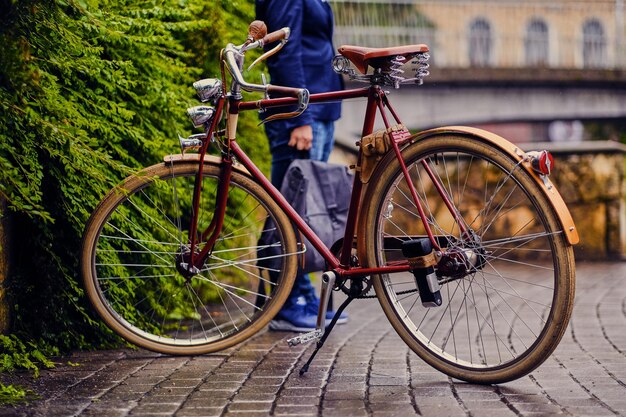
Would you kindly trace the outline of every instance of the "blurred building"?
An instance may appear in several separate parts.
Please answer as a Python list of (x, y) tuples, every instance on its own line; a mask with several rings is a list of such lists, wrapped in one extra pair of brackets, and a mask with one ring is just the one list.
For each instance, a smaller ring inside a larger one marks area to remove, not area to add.
[(524, 67), (575, 68), (623, 68), (624, 24), (624, 0), (401, 0), (391, 1), (353, 0), (332, 0), (336, 18), (336, 44), (354, 44), (377, 47), (414, 43), (426, 43), (431, 46), (433, 59), (437, 66), (450, 68), (485, 67), (517, 68)]
[[(469, 124), (487, 128), (515, 141), (578, 141), (590, 136), (588, 126), (616, 122), (621, 126), (626, 118), (626, 60), (624, 56), (626, 40), (624, 0), (330, 0), (336, 19), (335, 43), (377, 47), (421, 43), (427, 43), (431, 50), (431, 74), (419, 90), (407, 86), (393, 93), (392, 103), (400, 103), (403, 122), (415, 129), (450, 124)], [(344, 107), (344, 118), (340, 123), (339, 134), (351, 139), (358, 134), (362, 109), (348, 102)]]

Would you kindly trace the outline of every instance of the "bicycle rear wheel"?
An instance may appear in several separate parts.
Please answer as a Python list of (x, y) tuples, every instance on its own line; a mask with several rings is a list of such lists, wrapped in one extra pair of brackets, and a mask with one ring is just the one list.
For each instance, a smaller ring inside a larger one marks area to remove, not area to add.
[[(518, 378), (532, 371), (548, 357), (558, 344), (567, 326), (573, 305), (575, 285), (573, 251), (567, 243), (559, 221), (540, 187), (520, 165), (505, 153), (475, 139), (456, 134), (425, 139), (403, 150), (403, 156), (425, 213), (425, 217), (441, 247), (453, 254), (439, 262), (436, 268), (443, 304), (438, 307), (426, 307), (422, 305), (413, 274), (407, 273), (374, 277), (375, 289), (384, 311), (395, 329), (412, 350), (432, 366), (453, 377), (475, 383), (498, 383)], [(400, 247), (404, 240), (426, 237), (426, 232), (398, 162), (394, 159), (381, 172), (376, 183), (370, 185), (365, 201), (370, 201), (360, 224), (366, 240), (362, 244), (366, 253), (361, 255), (369, 266), (381, 266), (404, 260)], [(458, 222), (451, 214), (429, 176), (428, 169), (432, 172), (461, 218)], [(462, 233), (461, 224), (468, 230)]]
[[(217, 351), (239, 343), (262, 329), (281, 307), (290, 291), (297, 268), (296, 241), (292, 226), (284, 213), (263, 188), (246, 176), (236, 171), (232, 173), (226, 213), (221, 233), (203, 267), (192, 277), (180, 272), (184, 254), (189, 252), (188, 231), (190, 227), (195, 174), (199, 168), (196, 161), (155, 165), (128, 179), (109, 193), (93, 213), (85, 231), (82, 256), (82, 272), (87, 295), (95, 308), (107, 325), (128, 341), (151, 350), (168, 354), (199, 354)], [(211, 223), (214, 211), (219, 173), (219, 166), (208, 164), (204, 169), (197, 230), (202, 231)]]

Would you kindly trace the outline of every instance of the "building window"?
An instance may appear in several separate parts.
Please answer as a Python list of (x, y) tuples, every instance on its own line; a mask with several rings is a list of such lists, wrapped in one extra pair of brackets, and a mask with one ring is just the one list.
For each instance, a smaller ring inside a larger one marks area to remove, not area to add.
[(590, 19), (584, 23), (582, 33), (583, 31), (583, 66), (586, 68), (591, 68), (606, 67), (607, 63), (606, 61), (607, 43), (604, 29), (601, 22), (596, 19)]
[(492, 39), (491, 26), (488, 21), (482, 18), (477, 18), (470, 24), (469, 43), (469, 61), (471, 66), (489, 66), (491, 62), (492, 47), (493, 43)]
[(530, 66), (545, 66), (548, 64), (549, 50), (549, 45), (548, 26), (542, 19), (534, 19), (527, 25), (525, 40), (525, 48), (526, 64)]

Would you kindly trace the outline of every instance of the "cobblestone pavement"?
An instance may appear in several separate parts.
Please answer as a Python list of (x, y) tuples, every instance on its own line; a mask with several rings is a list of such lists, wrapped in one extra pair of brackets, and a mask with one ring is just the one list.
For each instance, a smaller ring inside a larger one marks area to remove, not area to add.
[[(213, 416), (254, 416), (277, 415), (320, 416), (536, 416), (561, 414), (571, 416), (603, 416), (626, 415), (626, 263), (591, 263), (578, 265), (577, 297), (572, 321), (563, 341), (549, 360), (527, 377), (497, 386), (479, 386), (455, 381), (429, 367), (408, 349), (391, 328), (376, 300), (355, 301), (348, 309), (351, 318), (349, 323), (336, 329), (305, 376), (300, 377), (297, 372), (311, 350), (311, 346), (288, 347), (285, 341), (291, 334), (264, 332), (238, 346), (217, 354), (192, 357), (167, 357), (143, 351), (126, 350), (80, 353), (62, 359), (56, 368), (42, 373), (31, 385), (42, 398), (27, 406), (0, 408), (0, 415), (32, 416), (133, 416), (138, 415)], [(81, 363), (73, 367), (68, 361)]]

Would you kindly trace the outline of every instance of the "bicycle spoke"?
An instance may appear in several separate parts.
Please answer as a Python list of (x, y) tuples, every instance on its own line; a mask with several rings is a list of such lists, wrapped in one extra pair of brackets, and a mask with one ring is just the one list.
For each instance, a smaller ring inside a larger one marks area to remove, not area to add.
[[(99, 297), (96, 301), (107, 306), (104, 311), (131, 333), (152, 342), (171, 347), (174, 353), (178, 348), (211, 346), (256, 325), (260, 317), (267, 321), (266, 307), (274, 298), (286, 276), (286, 264), (292, 272), (297, 254), (301, 252), (293, 236), (288, 250), (285, 241), (285, 225), (277, 223), (274, 212), (268, 209), (268, 204), (274, 204), (268, 196), (261, 198), (256, 194), (260, 189), (257, 185), (254, 192), (234, 180), (229, 187), (229, 201), (220, 233), (204, 264), (196, 274), (189, 274), (190, 269), (184, 266), (190, 249), (186, 239), (193, 219), (192, 202), (195, 180), (195, 170), (181, 175), (174, 164), (164, 167), (167, 173), (151, 175), (147, 180), (131, 183), (126, 194), (113, 196), (118, 199), (98, 230), (93, 259), (94, 281)], [(202, 182), (202, 191), (197, 218), (199, 235), (208, 226), (215, 211), (215, 193), (219, 177), (214, 167), (209, 165)], [(261, 243), (261, 236), (268, 233), (276, 235), (271, 243)], [(195, 249), (199, 254), (206, 243), (199, 240)]]

